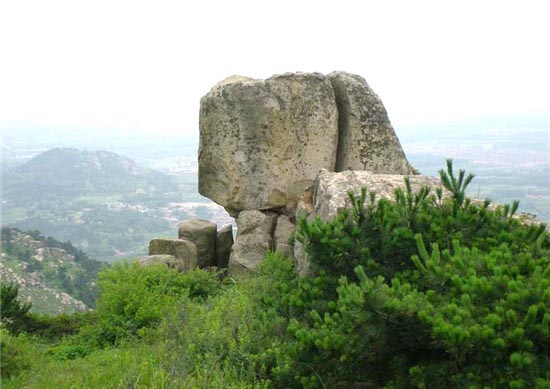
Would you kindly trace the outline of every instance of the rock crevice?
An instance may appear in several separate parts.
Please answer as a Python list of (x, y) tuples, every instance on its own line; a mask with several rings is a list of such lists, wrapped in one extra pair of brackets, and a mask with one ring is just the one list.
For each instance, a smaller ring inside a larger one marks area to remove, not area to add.
[(335, 101), (338, 112), (338, 137), (337, 152), (335, 166), (335, 171), (338, 172), (347, 169), (346, 164), (347, 164), (346, 151), (349, 147), (348, 142), (349, 142), (350, 118), (350, 103), (348, 98), (340, 84), (337, 83), (331, 78), (331, 84), (334, 90), (335, 96)]

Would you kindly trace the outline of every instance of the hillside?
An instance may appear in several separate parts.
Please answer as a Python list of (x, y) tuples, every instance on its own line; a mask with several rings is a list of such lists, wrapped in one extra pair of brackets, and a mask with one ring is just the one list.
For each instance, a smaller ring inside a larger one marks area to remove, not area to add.
[(20, 298), (24, 301), (32, 303), (31, 311), (38, 313), (58, 314), (86, 310), (93, 307), (97, 293), (95, 281), (98, 272), (103, 266), (101, 262), (89, 259), (83, 252), (75, 248), (69, 242), (63, 243), (49, 237), (44, 237), (37, 231), (24, 232), (17, 229), (3, 227), (1, 233), (1, 252), (0, 275), (2, 283), (16, 283), (19, 287)]
[[(70, 240), (76, 247), (85, 251), (93, 258), (110, 261), (145, 254), (148, 241), (155, 236), (170, 236), (178, 222), (189, 217), (198, 216), (209, 218), (211, 210), (207, 204), (202, 204), (195, 193), (188, 193), (189, 184), (178, 177), (142, 167), (132, 160), (114, 153), (102, 151), (81, 151), (71, 148), (55, 148), (36, 156), (6, 173), (3, 178), (3, 195), (2, 224), (26, 230), (37, 230), (62, 241)], [(185, 199), (197, 202), (196, 206), (186, 207), (182, 204)]]

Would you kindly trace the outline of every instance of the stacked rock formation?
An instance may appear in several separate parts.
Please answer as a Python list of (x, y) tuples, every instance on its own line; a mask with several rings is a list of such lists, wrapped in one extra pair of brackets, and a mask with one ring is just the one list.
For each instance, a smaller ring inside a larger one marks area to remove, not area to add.
[(199, 219), (191, 219), (181, 222), (178, 229), (178, 239), (160, 238), (151, 240), (149, 246), (149, 255), (139, 259), (139, 263), (143, 265), (150, 265), (156, 263), (162, 263), (177, 269), (182, 272), (197, 268), (203, 268), (216, 267), (222, 269), (228, 267), (229, 258), (233, 241), (233, 233), (231, 225), (226, 226), (218, 231), (215, 223)]
[(287, 238), (293, 233), (297, 209), (313, 209), (313, 185), (320, 171), (341, 172), (349, 170), (368, 171), (372, 174), (388, 174), (409, 175), (413, 170), (407, 161), (382, 103), (362, 77), (344, 72), (335, 72), (326, 76), (318, 73), (287, 73), (262, 80), (233, 76), (219, 83), (201, 99), (200, 118), (199, 175), (199, 192), (221, 205), (233, 216), (237, 218), (238, 232), (231, 254), (230, 261), (254, 270), (269, 249), (289, 255), (293, 254)]

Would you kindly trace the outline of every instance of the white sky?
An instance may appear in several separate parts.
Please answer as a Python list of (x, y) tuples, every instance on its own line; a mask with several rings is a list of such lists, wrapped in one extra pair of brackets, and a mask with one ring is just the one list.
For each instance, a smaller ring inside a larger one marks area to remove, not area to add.
[(91, 0), (48, 1), (2, 0), (0, 4), (0, 129), (53, 128), (72, 132), (94, 129), (190, 135), (198, 133), (199, 100), (215, 83), (233, 74), (263, 78), (286, 71), (321, 71), (345, 70), (362, 75), (382, 98), (395, 125), (484, 116), (550, 113), (550, 2), (542, 1), (379, 1), (223, 1), (186, 0), (174, 1), (141, 1)]

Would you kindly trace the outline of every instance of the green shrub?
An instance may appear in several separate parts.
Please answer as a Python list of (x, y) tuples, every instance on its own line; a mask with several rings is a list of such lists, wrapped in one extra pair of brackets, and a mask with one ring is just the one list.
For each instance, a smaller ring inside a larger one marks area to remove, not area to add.
[(53, 316), (51, 316), (44, 314), (38, 314), (28, 313), (24, 324), (21, 330), (30, 334), (38, 336), (47, 341), (58, 341), (64, 337), (77, 334), (81, 329), (85, 325), (90, 321), (93, 316), (93, 312), (78, 312), (80, 313), (64, 314)]
[(6, 379), (17, 375), (24, 371), (29, 369), (35, 364), (40, 362), (40, 358), (43, 352), (43, 346), (25, 334), (12, 335), (5, 329), (0, 329), (0, 353), (1, 357), (0, 369), (2, 381)]
[[(367, 200), (366, 188), (359, 197), (350, 193), (351, 208), (342, 212), (332, 221), (326, 223), (318, 218), (309, 223), (306, 219), (299, 220), (296, 238), (305, 245), (311, 261), (319, 270), (324, 270), (336, 280), (341, 274), (351, 279), (356, 279), (354, 268), (361, 264), (369, 276), (382, 275), (390, 280), (395, 273), (414, 268), (410, 258), (417, 253), (415, 234), (421, 234), (427, 244), (437, 243), (440, 248), (452, 250), (452, 241), (457, 239), (470, 247), (476, 247), (487, 252), (506, 242), (514, 254), (533, 246), (544, 231), (545, 225), (526, 226), (513, 217), (518, 205), (499, 207), (492, 211), (488, 200), (478, 204), (464, 197), (464, 191), (471, 180), (471, 175), (464, 181), (464, 171), (459, 171), (459, 178), (454, 178), (452, 164), (449, 160), (447, 172), (441, 171), (442, 182), (451, 182), (448, 188), (453, 196), (444, 199), (440, 187), (432, 195), (428, 187), (423, 188), (417, 193), (412, 192), (409, 180), (405, 178), (406, 190), (396, 189), (394, 201), (386, 199), (375, 200), (375, 194), (371, 193)], [(544, 244), (548, 245), (548, 238)]]
[(183, 298), (203, 299), (216, 293), (219, 288), (216, 275), (201, 270), (197, 270), (186, 273), (181, 273), (162, 264), (144, 267), (136, 263), (120, 262), (99, 273), (97, 284), (100, 292), (95, 311), (96, 320), (93, 324), (85, 328), (85, 336), (91, 336), (101, 345), (114, 344), (123, 339), (138, 335), (143, 335), (151, 328), (160, 323), (162, 319), (175, 309)]
[(271, 368), (276, 365), (276, 350), (284, 337), (287, 322), (273, 308), (265, 310), (264, 299), (271, 304), (281, 297), (275, 285), (294, 278), (292, 263), (273, 254), (269, 254), (261, 267), (260, 274), (250, 278), (243, 276), (238, 278), (220, 294), (209, 299), (207, 303), (190, 300), (184, 301), (174, 316), (165, 322), (162, 331), (167, 342), (169, 356), (165, 361), (167, 370), (176, 372), (180, 382), (184, 382), (192, 387), (266, 387), (270, 381)]
[[(446, 172), (441, 171), (442, 181), (452, 196), (444, 200), (440, 189), (432, 196), (427, 187), (414, 194), (406, 180), (406, 191), (396, 191), (395, 201), (381, 200), (377, 203), (373, 195), (367, 200), (366, 190), (358, 197), (351, 195), (352, 207), (330, 222), (300, 220), (297, 238), (304, 243), (317, 272), (313, 278), (301, 282), (282, 302), (296, 309), (287, 330), (294, 336), (294, 358), (308, 364), (294, 385), (316, 387), (340, 382), (359, 381), (377, 385), (434, 387), (500, 385), (518, 387), (545, 386), (550, 378), (550, 240), (544, 226), (526, 226), (513, 217), (518, 203), (492, 210), (488, 201), (478, 204), (465, 197), (463, 192), (471, 179), (461, 171), (455, 178), (450, 161)], [(319, 285), (321, 292), (311, 293)], [(432, 248), (430, 255), (424, 244)]]
[(28, 318), (28, 312), (31, 307), (31, 303), (22, 303), (17, 299), (19, 290), (19, 285), (13, 283), (0, 285), (0, 324), (14, 333), (19, 332), (23, 329)]

